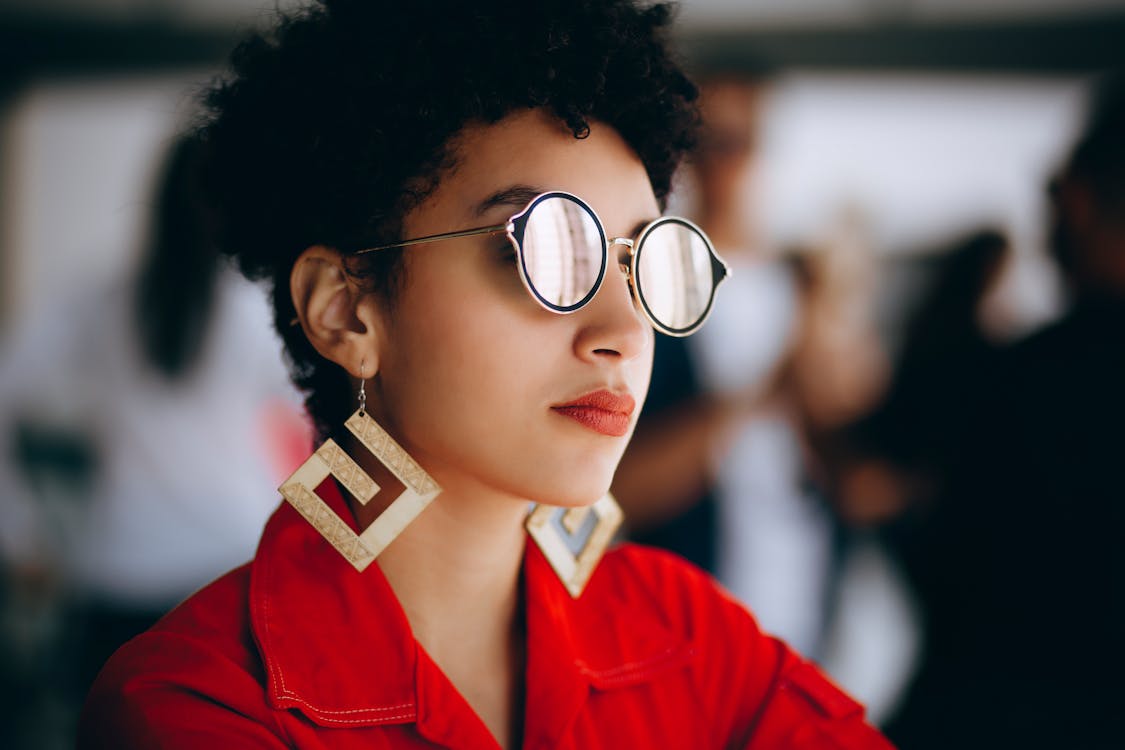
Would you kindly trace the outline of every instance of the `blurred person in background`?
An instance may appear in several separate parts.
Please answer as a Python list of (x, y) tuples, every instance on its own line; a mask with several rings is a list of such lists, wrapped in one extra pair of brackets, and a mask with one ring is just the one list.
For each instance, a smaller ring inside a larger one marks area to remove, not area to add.
[[(925, 625), (933, 627), (935, 617), (949, 611), (943, 555), (923, 546), (914, 529), (949, 490), (948, 484), (963, 457), (967, 433), (975, 430), (988, 395), (986, 386), (996, 349), (979, 324), (981, 308), (1009, 251), (1004, 236), (985, 230), (921, 261), (923, 268), (935, 277), (906, 326), (905, 343), (887, 392), (872, 412), (855, 414), (813, 434), (812, 441), (820, 458), (825, 485), (833, 488), (827, 499), (848, 528), (865, 529), (867, 533), (841, 537), (841, 559), (862, 571), (876, 561), (883, 570), (877, 574), (898, 596), (876, 603), (859, 596), (859, 606), (891, 607), (883, 619), (883, 650), (896, 652), (888, 662), (898, 673), (895, 679), (874, 683), (882, 697), (880, 719), (886, 721), (896, 713), (924, 651)], [(857, 649), (831, 644), (825, 662), (842, 674), (859, 673), (870, 683), (872, 654), (857, 659)], [(858, 617), (852, 601), (844, 599), (836, 630), (869, 630), (878, 618)]]
[(832, 469), (838, 486), (837, 505), (841, 514), (859, 525), (874, 526), (891, 520), (898, 524), (925, 512), (938, 498), (949, 491), (942, 485), (951, 476), (959, 475), (966, 430), (970, 430), (991, 397), (987, 387), (1000, 348), (982, 325), (985, 307), (1012, 252), (1006, 237), (997, 230), (981, 229), (951, 246), (928, 255), (921, 263), (933, 279), (905, 326), (904, 341), (888, 390), (875, 408), (827, 440), (840, 442), (839, 465)]
[(6, 646), (4, 681), (17, 701), (2, 730), (14, 746), (50, 746), (52, 732), (71, 737), (79, 703), (102, 664), (119, 645), (144, 630), (188, 594), (224, 570), (249, 558), (270, 509), (269, 490), (303, 459), (309, 439), (296, 392), (288, 382), (277, 338), (260, 335), (269, 321), (263, 293), (228, 269), (208, 235), (197, 186), (198, 145), (184, 138), (170, 151), (156, 196), (148, 241), (136, 276), (42, 306), (42, 314), (26, 321), (4, 346), (0, 382), (0, 550), (4, 561)]
[[(699, 339), (657, 339), (647, 410), (615, 476), (614, 492), (626, 509), (630, 531), (636, 540), (670, 549), (713, 573), (717, 570), (717, 506), (712, 487), (715, 456), (747, 410), (753, 410), (769, 387), (789, 343), (797, 297), (796, 285), (784, 265), (767, 261), (759, 244), (751, 210), (756, 165), (758, 119), (768, 85), (765, 74), (751, 78), (719, 77), (701, 84), (702, 130), (697, 148), (689, 157), (690, 191), (694, 191), (697, 218), (734, 271), (725, 284), (737, 286), (718, 300), (708, 326), (725, 328), (724, 346), (718, 350), (736, 360), (722, 388), (708, 387), (696, 347)], [(752, 314), (742, 315), (745, 305), (757, 305)]]
[(982, 408), (982, 374), (992, 371), (998, 345), (983, 327), (985, 307), (1011, 257), (1011, 245), (999, 230), (981, 229), (941, 253), (935, 281), (925, 295), (906, 330), (904, 344), (892, 386), (882, 409), (897, 420), (885, 438), (886, 446), (914, 452), (897, 459), (904, 465), (918, 463), (917, 470), (936, 479), (956, 470), (950, 467), (958, 458), (958, 444), (967, 426)]
[[(903, 557), (926, 607), (927, 637), (924, 663), (889, 733), (904, 748), (974, 747), (1119, 748), (1125, 650), (1120, 636), (1125, 630), (1125, 478), (1121, 471), (1125, 455), (1125, 207), (1125, 93), (1118, 78), (1105, 86), (1085, 131), (1051, 190), (1053, 213), (1052, 252), (1069, 285), (1073, 305), (1061, 320), (996, 354), (993, 364), (977, 371), (976, 413), (957, 412), (966, 420), (959, 439), (928, 450), (955, 452), (932, 504), (895, 530)], [(951, 396), (934, 383), (936, 404)], [(918, 422), (914, 429), (925, 434), (931, 426)]]
[(757, 613), (764, 626), (810, 657), (821, 655), (833, 597), (837, 533), (816, 449), (821, 435), (866, 412), (881, 392), (886, 362), (871, 319), (873, 259), (850, 222), (843, 222), (791, 263), (775, 257), (762, 244), (754, 211), (757, 169), (757, 130), (769, 83), (764, 72), (752, 77), (713, 76), (702, 85), (703, 134), (689, 164), (696, 216), (734, 269), (724, 294), (716, 303), (707, 327), (691, 340), (658, 340), (649, 405), (614, 480), (615, 495), (626, 509), (633, 538), (669, 548), (716, 572), (720, 580)]

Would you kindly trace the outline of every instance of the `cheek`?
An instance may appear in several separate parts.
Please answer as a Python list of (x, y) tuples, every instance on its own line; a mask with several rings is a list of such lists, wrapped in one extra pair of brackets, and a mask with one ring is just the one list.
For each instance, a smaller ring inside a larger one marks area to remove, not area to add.
[(510, 300), (484, 285), (458, 284), (452, 289), (445, 278), (417, 279), (417, 293), (404, 294), (391, 334), (383, 375), (388, 410), (407, 441), (420, 445), (448, 444), (466, 440), (481, 441), (483, 432), (502, 439), (501, 431), (519, 430), (519, 418), (527, 418), (543, 388), (543, 369), (552, 366), (550, 358), (566, 346), (545, 322), (537, 309), (528, 310), (530, 300)]
[[(409, 451), (440, 479), (466, 474), (517, 495), (568, 504), (588, 503), (607, 487), (626, 442), (612, 449), (556, 422), (548, 407), (591, 379), (589, 364), (574, 356), (577, 318), (555, 315), (540, 308), (523, 292), (516, 298), (497, 292), (486, 278), (482, 282), (456, 275), (426, 278), (420, 274), (411, 279), (412, 288), (404, 294), (392, 325), (380, 378), (380, 396), (390, 429)], [(652, 368), (653, 332), (649, 329), (644, 349), (621, 369), (640, 408), (646, 395)]]

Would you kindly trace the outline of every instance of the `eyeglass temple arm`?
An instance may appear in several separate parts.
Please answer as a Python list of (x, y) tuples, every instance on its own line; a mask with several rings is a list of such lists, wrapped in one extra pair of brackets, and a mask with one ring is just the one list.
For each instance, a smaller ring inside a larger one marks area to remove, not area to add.
[(431, 235), (380, 246), (368, 248), (357, 251), (354, 255), (359, 255), (377, 251), (419, 244), (425, 244), (443, 240), (512, 231), (513, 227), (510, 222), (505, 224), (482, 227), (454, 232)]

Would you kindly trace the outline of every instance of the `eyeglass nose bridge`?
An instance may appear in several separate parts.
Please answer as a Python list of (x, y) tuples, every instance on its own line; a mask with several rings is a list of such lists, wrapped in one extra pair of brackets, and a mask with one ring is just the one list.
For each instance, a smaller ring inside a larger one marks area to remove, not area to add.
[(607, 248), (610, 253), (615, 253), (619, 270), (625, 275), (630, 294), (638, 308), (643, 310), (634, 273), (635, 239), (623, 237), (615, 237), (607, 241)]
[(616, 253), (616, 259), (619, 267), (626, 275), (631, 277), (632, 261), (635, 243), (633, 239), (622, 237), (618, 237), (608, 240), (607, 244), (610, 251)]

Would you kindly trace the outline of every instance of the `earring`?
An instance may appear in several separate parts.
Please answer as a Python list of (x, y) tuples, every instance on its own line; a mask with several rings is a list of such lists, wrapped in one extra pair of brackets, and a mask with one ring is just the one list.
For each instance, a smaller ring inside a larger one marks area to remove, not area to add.
[(611, 494), (607, 493), (590, 507), (564, 508), (537, 504), (525, 520), (526, 529), (573, 598), (578, 598), (623, 520), (623, 512)]
[(330, 437), (279, 488), (280, 494), (361, 573), (441, 491), (441, 487), (366, 411), (364, 363), (361, 367), (361, 384), (357, 395), (359, 406), (344, 424), (348, 431), (395, 476), (403, 483), (405, 490), (362, 533), (356, 534), (313, 490), (330, 476), (335, 477), (360, 503), (366, 505), (380, 490), (379, 485)]

